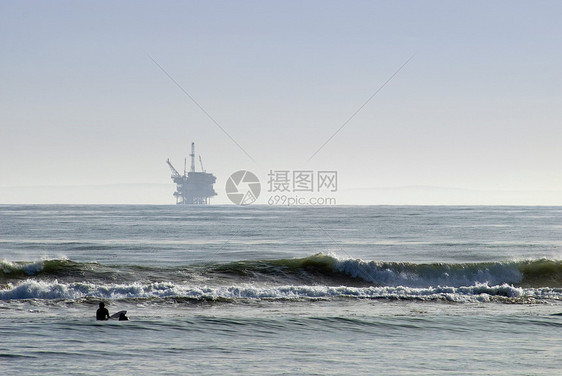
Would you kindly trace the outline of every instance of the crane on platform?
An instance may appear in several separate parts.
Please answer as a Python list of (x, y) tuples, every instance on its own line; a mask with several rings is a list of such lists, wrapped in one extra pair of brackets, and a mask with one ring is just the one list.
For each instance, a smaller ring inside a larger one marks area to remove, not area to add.
[(179, 173), (174, 167), (171, 163), (169, 159), (168, 158), (166, 162), (170, 168), (170, 169), (172, 173), (172, 177), (173, 179), (182, 178), (182, 177)]
[(205, 172), (203, 165), (201, 156), (199, 154), (199, 160), (201, 167), (201, 171), (204, 172)]

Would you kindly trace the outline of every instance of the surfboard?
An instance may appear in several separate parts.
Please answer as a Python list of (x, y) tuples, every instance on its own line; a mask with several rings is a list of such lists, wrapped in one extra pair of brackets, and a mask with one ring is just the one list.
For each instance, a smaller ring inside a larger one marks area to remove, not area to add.
[(108, 318), (113, 319), (119, 319), (119, 317), (121, 314), (121, 313), (125, 314), (128, 312), (125, 310), (121, 310), (123, 311), (120, 311), (116, 313), (115, 313)]

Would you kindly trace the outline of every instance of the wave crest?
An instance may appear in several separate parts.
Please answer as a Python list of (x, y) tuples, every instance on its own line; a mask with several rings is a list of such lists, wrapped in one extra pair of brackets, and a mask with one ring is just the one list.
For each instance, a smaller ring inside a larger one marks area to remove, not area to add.
[(292, 282), (319, 283), (353, 285), (400, 286), (414, 287), (447, 286), (458, 287), (479, 284), (499, 285), (506, 284), (527, 287), (562, 287), (562, 261), (544, 259), (538, 260), (470, 263), (420, 263), (365, 261), (360, 259), (340, 258), (324, 254), (317, 254), (304, 258), (238, 262), (209, 267), (208, 272), (217, 272), (245, 277), (253, 277), (257, 280), (269, 278)]
[(16, 262), (2, 261), (0, 265), (0, 284), (13, 283), (32, 278), (38, 281), (60, 281), (64, 283), (88, 281), (100, 284), (115, 283), (135, 283), (139, 281), (168, 282), (179, 284), (189, 281), (197, 281), (215, 285), (238, 285), (246, 283), (277, 285), (304, 285), (365, 287), (376, 286), (423, 288), (438, 286), (458, 287), (485, 284), (492, 286), (507, 284), (519, 287), (546, 287), (557, 288), (562, 287), (562, 261), (545, 259), (537, 260), (472, 263), (420, 263), (365, 261), (360, 259), (342, 258), (324, 254), (316, 254), (304, 258), (249, 261), (161, 268), (130, 265), (111, 266), (94, 263), (83, 263), (62, 259), (27, 262)]
[(56, 272), (72, 264), (77, 265), (77, 263), (74, 263), (66, 259), (43, 259), (43, 260), (28, 262), (15, 262), (4, 260), (0, 260), (0, 277), (7, 277), (30, 276), (36, 275), (44, 271), (52, 271)]

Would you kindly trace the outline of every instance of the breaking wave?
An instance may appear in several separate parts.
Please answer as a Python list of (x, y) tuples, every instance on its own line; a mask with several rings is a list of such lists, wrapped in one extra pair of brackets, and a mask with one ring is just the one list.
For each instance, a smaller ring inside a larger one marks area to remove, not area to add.
[(527, 289), (506, 284), (491, 286), (485, 283), (461, 287), (438, 287), (415, 288), (400, 286), (369, 287), (288, 285), (282, 286), (264, 286), (247, 284), (236, 286), (199, 286), (185, 285), (169, 282), (98, 285), (84, 282), (66, 283), (29, 280), (15, 285), (10, 285), (0, 290), (0, 300), (27, 299), (68, 300), (91, 299), (111, 299), (115, 300), (132, 299), (170, 298), (200, 301), (277, 300), (289, 300), (294, 301), (342, 298), (367, 299), (414, 300), (431, 301), (472, 302), (504, 301), (521, 302), (533, 302), (541, 300), (562, 300), (562, 289), (545, 288)]
[(517, 261), (473, 263), (410, 263), (366, 261), (323, 254), (318, 254), (303, 258), (237, 262), (161, 268), (134, 265), (130, 266), (112, 266), (95, 263), (83, 263), (62, 259), (21, 262), (0, 261), (0, 300), (25, 299), (72, 299), (93, 298), (116, 299), (141, 298), (166, 298), (175, 297), (199, 300), (234, 299), (284, 299), (377, 298), (467, 301), (501, 298), (530, 299), (562, 299), (562, 261), (548, 259)]
[(435, 286), (468, 286), (478, 283), (486, 283), (492, 285), (509, 284), (526, 287), (562, 287), (562, 262), (544, 259), (538, 260), (476, 263), (437, 263), (425, 264), (403, 263), (394, 263), (346, 259), (336, 262), (335, 268), (339, 271), (372, 283), (387, 286), (401, 285), (414, 287)]

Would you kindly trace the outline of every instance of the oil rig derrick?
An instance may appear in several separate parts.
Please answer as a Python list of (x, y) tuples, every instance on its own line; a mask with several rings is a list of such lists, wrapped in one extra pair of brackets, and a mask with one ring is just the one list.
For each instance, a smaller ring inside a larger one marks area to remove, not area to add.
[(195, 171), (195, 145), (192, 141), (191, 148), (191, 154), (189, 154), (191, 161), (190, 172), (187, 171), (187, 160), (185, 160), (183, 176), (176, 170), (169, 160), (166, 161), (172, 172), (171, 178), (177, 186), (177, 190), (173, 194), (176, 199), (176, 204), (203, 205), (210, 203), (210, 198), (217, 195), (212, 185), (217, 181), (214, 175), (203, 170), (203, 166), (200, 155), (199, 158), (203, 171), (199, 172)]

